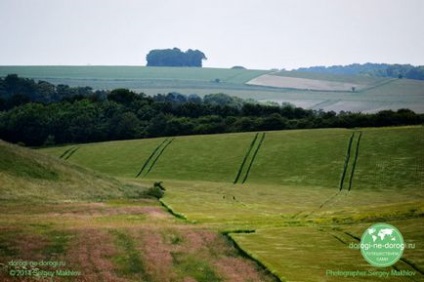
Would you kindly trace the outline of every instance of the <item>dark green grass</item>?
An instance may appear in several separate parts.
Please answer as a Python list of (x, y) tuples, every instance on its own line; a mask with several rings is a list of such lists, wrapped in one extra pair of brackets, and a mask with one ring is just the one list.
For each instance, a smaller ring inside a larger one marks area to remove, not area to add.
[(219, 277), (214, 269), (209, 262), (193, 255), (186, 254), (182, 254), (177, 252), (173, 252), (171, 253), (173, 260), (174, 266), (182, 273), (186, 276), (193, 277), (196, 281), (201, 282), (219, 282), (224, 280), (220, 277)]
[(19, 147), (10, 145), (0, 140), (0, 172), (4, 172), (12, 175), (18, 177), (29, 179), (33, 178), (43, 180), (59, 180), (59, 174), (57, 170), (52, 166), (48, 165), (43, 158), (35, 158), (31, 155), (26, 154), (27, 152)]
[(22, 231), (18, 229), (11, 229), (7, 228), (3, 229), (4, 228), (0, 229), (0, 256), (1, 258), (10, 257), (16, 257), (21, 254), (16, 246), (17, 245), (16, 241), (18, 240), (18, 236), (21, 235)]
[(115, 264), (118, 266), (118, 271), (121, 275), (126, 276), (135, 276), (142, 280), (140, 281), (149, 281), (146, 273), (144, 269), (143, 262), (139, 252), (136, 248), (136, 244), (132, 238), (128, 234), (123, 231), (115, 230), (111, 230), (111, 233), (115, 236), (116, 244), (120, 251), (119, 254), (114, 257)]
[(65, 254), (67, 250), (69, 243), (72, 238), (74, 238), (74, 235), (68, 232), (64, 231), (52, 230), (48, 230), (50, 231), (43, 231), (44, 235), (48, 238), (48, 243), (42, 251), (42, 253), (46, 258), (51, 259), (57, 258), (60, 256)]

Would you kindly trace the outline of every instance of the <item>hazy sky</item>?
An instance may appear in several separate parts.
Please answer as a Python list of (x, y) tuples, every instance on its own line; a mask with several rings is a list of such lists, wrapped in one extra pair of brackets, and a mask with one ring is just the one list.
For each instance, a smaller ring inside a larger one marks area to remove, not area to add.
[(230, 67), (236, 65), (259, 69), (282, 68), (290, 69), (303, 66), (360, 63), (370, 62), (407, 63), (424, 66), (424, 0), (418, 0), (0, 0), (0, 24), (1, 30), (0, 53), (0, 65), (146, 65), (145, 57), (149, 50), (178, 47), (183, 50), (190, 48), (202, 50), (209, 59), (203, 63), (207, 67)]

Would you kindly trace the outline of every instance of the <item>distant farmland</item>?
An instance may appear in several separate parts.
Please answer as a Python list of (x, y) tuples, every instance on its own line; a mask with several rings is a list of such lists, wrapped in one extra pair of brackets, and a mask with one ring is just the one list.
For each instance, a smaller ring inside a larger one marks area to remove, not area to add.
[(396, 110), (402, 108), (408, 108), (418, 113), (424, 113), (424, 81), (363, 76), (338, 75), (280, 71), (233, 69), (199, 68), (116, 66), (0, 66), (0, 76), (15, 73), (21, 76), (50, 82), (56, 84), (66, 84), (72, 86), (89, 86), (95, 89), (109, 90), (119, 88), (126, 88), (152, 95), (160, 93), (178, 92), (185, 95), (196, 94), (202, 96), (213, 93), (223, 93), (244, 98), (251, 98), (261, 101), (287, 102), (304, 108), (329, 111), (346, 111), (371, 113), (387, 109)]

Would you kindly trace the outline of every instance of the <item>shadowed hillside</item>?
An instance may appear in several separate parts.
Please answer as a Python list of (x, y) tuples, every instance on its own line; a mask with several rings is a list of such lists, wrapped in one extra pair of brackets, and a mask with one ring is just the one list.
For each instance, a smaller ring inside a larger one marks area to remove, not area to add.
[(55, 201), (98, 200), (109, 198), (115, 198), (128, 196), (136, 192), (137, 188), (123, 184), (111, 177), (105, 176), (93, 171), (38, 153), (38, 152), (10, 144), (0, 140), (0, 201), (22, 200), (50, 202)]

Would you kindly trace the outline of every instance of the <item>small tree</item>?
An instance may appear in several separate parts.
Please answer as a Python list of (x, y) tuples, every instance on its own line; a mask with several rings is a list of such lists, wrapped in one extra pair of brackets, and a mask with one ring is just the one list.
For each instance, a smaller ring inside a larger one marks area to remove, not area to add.
[(162, 182), (155, 182), (153, 186), (154, 187), (149, 188), (146, 192), (147, 195), (153, 197), (157, 198), (158, 199), (162, 198), (166, 189), (162, 186)]

